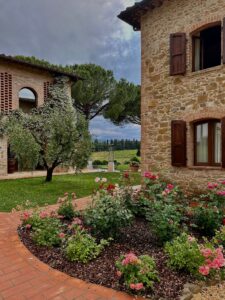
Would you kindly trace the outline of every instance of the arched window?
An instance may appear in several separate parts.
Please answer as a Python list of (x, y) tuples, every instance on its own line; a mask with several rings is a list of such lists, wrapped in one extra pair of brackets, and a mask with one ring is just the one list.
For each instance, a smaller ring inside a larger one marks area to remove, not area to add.
[(194, 124), (194, 128), (195, 160), (195, 165), (210, 166), (216, 166), (221, 164), (221, 122), (218, 120), (206, 120), (204, 121), (198, 122)]
[(193, 41), (192, 45), (193, 51), (193, 71), (197, 71), (209, 68), (220, 65), (221, 63), (221, 55), (222, 51), (221, 50), (222, 46), (221, 35), (221, 22), (217, 23), (195, 32), (192, 36)]
[(33, 108), (35, 108), (37, 103), (36, 94), (32, 89), (28, 88), (24, 88), (19, 91), (19, 108), (23, 110), (24, 112), (28, 112)]

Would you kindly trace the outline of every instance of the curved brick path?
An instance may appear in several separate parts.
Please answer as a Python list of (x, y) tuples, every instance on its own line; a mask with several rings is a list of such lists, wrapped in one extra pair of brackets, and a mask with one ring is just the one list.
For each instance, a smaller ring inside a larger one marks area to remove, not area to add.
[[(69, 276), (51, 268), (34, 257), (24, 246), (19, 239), (16, 230), (20, 221), (19, 220), (19, 213), (0, 213), (0, 300), (6, 299), (13, 300), (19, 300), (23, 299), (36, 300), (52, 299), (59, 300), (65, 299), (72, 300), (130, 300), (135, 299), (126, 294), (114, 291), (114, 290), (91, 284), (86, 283), (78, 279)], [(78, 202), (78, 209), (82, 209), (90, 199), (80, 199)], [(57, 206), (50, 206), (49, 209), (55, 208)]]

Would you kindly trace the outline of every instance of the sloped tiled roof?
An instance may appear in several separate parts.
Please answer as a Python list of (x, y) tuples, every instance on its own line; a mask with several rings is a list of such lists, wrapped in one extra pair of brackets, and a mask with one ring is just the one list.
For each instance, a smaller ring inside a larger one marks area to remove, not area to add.
[(76, 81), (82, 78), (73, 73), (68, 72), (59, 70), (57, 67), (43, 66), (41, 64), (35, 63), (27, 62), (23, 60), (12, 56), (8, 56), (3, 54), (0, 54), (0, 61), (5, 61), (9, 63), (14, 63), (29, 67), (33, 67), (32, 68), (41, 70), (46, 71), (53, 74), (54, 75), (63, 75), (69, 77), (71, 80)]
[(149, 10), (153, 9), (162, 5), (164, 1), (165, 0), (143, 0), (139, 2), (137, 2), (132, 6), (127, 8), (118, 15), (118, 19), (119, 18), (130, 25), (133, 26), (134, 30), (136, 31), (140, 30), (140, 22), (141, 16), (142, 16)]

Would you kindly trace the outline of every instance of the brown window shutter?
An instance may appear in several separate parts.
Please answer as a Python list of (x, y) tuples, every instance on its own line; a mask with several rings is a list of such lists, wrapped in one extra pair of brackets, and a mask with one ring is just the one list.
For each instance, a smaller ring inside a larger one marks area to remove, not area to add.
[(225, 64), (225, 17), (223, 20), (223, 64)]
[(171, 126), (171, 147), (172, 161), (172, 165), (178, 167), (182, 167), (186, 166), (186, 122), (181, 120), (174, 120), (176, 121), (172, 121)]
[(184, 33), (175, 33), (170, 35), (170, 75), (182, 75), (186, 73), (186, 34)]
[(221, 120), (221, 129), (222, 145), (222, 168), (225, 168), (225, 118), (224, 116)]

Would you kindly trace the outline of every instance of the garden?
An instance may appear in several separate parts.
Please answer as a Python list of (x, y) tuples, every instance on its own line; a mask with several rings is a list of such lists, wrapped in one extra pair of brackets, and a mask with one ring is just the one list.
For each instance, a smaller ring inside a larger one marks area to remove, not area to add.
[(225, 191), (225, 180), (208, 183), (207, 192), (197, 195), (187, 195), (176, 185), (170, 182), (166, 182), (160, 175), (149, 172), (144, 173), (144, 183), (141, 189), (133, 189), (129, 172), (124, 172), (121, 177), (119, 184), (98, 176), (94, 179), (95, 189), (91, 205), (82, 211), (76, 210), (76, 195), (69, 193), (58, 199), (59, 207), (57, 211), (50, 212), (40, 208), (25, 211), (21, 213), (21, 224), (18, 229), (19, 236), (27, 248), (42, 261), (52, 267), (79, 279), (129, 293), (153, 299), (191, 299), (193, 293), (199, 291), (201, 286), (214, 284), (224, 279), (225, 273), (225, 260), (224, 256), (225, 236), (225, 207), (224, 203)]

